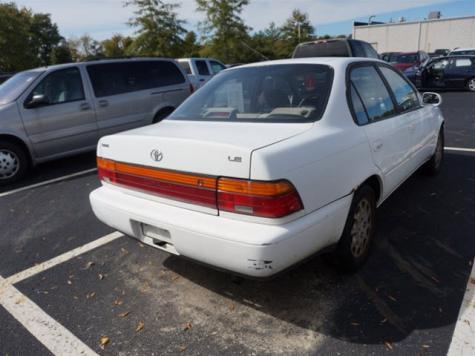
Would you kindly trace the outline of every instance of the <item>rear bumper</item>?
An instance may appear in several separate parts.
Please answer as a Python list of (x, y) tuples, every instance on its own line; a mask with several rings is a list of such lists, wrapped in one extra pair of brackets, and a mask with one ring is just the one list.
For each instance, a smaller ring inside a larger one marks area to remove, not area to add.
[(99, 219), (108, 225), (149, 245), (177, 255), (182, 255), (217, 267), (253, 277), (268, 277), (283, 270), (301, 260), (338, 241), (341, 235), (350, 206), (352, 195), (347, 196), (322, 208), (317, 211), (282, 225), (273, 225), (237, 220), (184, 209), (133, 196), (106, 186), (91, 192), (90, 199), (93, 210)]

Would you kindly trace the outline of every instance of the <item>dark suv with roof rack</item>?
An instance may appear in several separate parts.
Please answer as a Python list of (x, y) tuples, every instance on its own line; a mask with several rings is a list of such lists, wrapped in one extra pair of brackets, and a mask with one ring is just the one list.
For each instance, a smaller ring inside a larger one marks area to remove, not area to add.
[(378, 59), (379, 57), (372, 45), (364, 41), (352, 39), (330, 39), (326, 40), (320, 40), (301, 43), (295, 49), (291, 58), (320, 57), (365, 57)]

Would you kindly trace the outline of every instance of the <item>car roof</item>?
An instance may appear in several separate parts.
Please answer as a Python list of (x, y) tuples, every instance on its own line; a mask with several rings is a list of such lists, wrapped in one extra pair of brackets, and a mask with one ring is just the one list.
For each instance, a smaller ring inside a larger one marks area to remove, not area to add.
[(319, 64), (326, 65), (334, 67), (346, 66), (351, 63), (360, 62), (371, 62), (382, 63), (386, 64), (386, 62), (378, 59), (363, 57), (307, 57), (303, 58), (296, 58), (276, 60), (258, 62), (239, 66), (240, 67), (230, 68), (226, 70), (233, 70), (241, 68), (252, 67), (266, 66), (284, 64)]
[(457, 48), (453, 50), (452, 51), (452, 52), (465, 51), (470, 51), (475, 50), (475, 48)]

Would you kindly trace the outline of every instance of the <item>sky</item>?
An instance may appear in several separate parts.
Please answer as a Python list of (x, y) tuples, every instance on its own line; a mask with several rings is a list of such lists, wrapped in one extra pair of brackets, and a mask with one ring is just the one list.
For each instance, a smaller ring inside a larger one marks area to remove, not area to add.
[[(442, 12), (443, 17), (450, 17), (475, 15), (475, 0), (250, 0), (250, 5), (246, 7), (242, 15), (247, 25), (258, 31), (268, 26), (273, 21), (278, 25), (282, 24), (289, 16), (292, 10), (297, 8), (307, 13), (318, 35), (335, 35), (352, 33), (352, 21), (368, 21), (368, 16), (375, 15), (374, 21), (388, 22), (391, 18), (395, 20), (403, 16), (409, 21), (424, 19), (430, 11), (438, 10)], [(62, 35), (67, 38), (80, 36), (86, 33), (99, 41), (109, 37), (115, 33), (130, 35), (135, 31), (127, 25), (127, 21), (133, 14), (133, 8), (123, 6), (125, 0), (20, 0), (15, 2), (20, 6), (26, 6), (36, 12), (50, 13), (53, 21), (57, 23)], [(179, 17), (187, 21), (186, 29), (197, 31), (197, 23), (203, 19), (203, 14), (196, 11), (195, 0), (170, 0), (182, 4), (178, 11)]]

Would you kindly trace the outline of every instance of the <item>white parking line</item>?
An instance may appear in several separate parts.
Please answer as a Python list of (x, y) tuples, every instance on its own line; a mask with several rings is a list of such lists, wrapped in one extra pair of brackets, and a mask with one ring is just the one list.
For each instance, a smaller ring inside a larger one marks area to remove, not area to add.
[(471, 356), (475, 355), (475, 260), (474, 260), (470, 277), (469, 278), (465, 294), (462, 303), (457, 321), (448, 353), (448, 356)]
[(443, 148), (448, 151), (452, 151), (469, 152), (475, 152), (475, 148), (468, 148), (452, 147), (445, 147)]
[(47, 314), (37, 305), (0, 276), (0, 305), (2, 306), (51, 352), (55, 355), (97, 355), (96, 353), (64, 327)]
[(53, 183), (65, 180), (79, 176), (94, 172), (98, 169), (96, 168), (92, 168), (94, 169), (90, 169), (63, 176), (45, 181), (34, 184), (16, 189), (9, 191), (1, 193), (0, 192), (0, 197), (8, 196), (9, 195), (20, 192), (47, 185)]
[(22, 271), (7, 278), (6, 277), (6, 282), (13, 285), (28, 278), (44, 271), (69, 260), (82, 254), (89, 251), (113, 241), (124, 235), (116, 231), (91, 242), (76, 248), (44, 262)]

